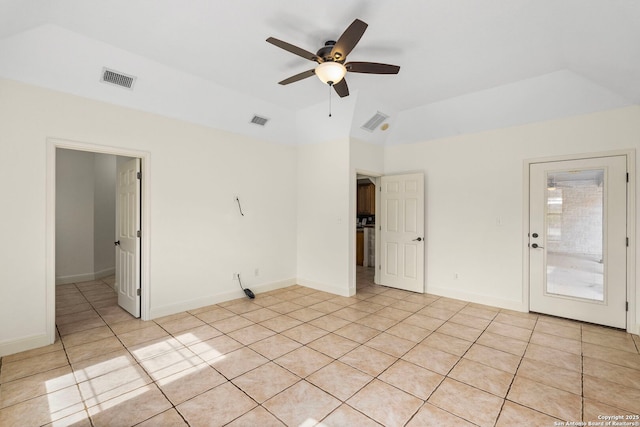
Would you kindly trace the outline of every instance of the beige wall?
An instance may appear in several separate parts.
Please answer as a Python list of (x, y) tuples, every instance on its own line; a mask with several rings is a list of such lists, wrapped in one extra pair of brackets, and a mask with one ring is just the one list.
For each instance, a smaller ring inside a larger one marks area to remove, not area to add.
[(349, 209), (349, 142), (347, 138), (321, 143), (305, 144), (298, 147), (298, 223), (291, 225), (297, 229), (297, 276), (301, 285), (312, 287), (347, 296), (349, 276), (349, 226), (350, 222)]
[(56, 153), (56, 246), (55, 250), (56, 258), (55, 270), (56, 274), (56, 284), (72, 283), (91, 280), (115, 274), (115, 252), (113, 243), (115, 234), (115, 200), (116, 156), (112, 155), (82, 151), (59, 149)]
[[(150, 312), (152, 317), (243, 295), (236, 281), (231, 280), (234, 272), (242, 273), (243, 284), (258, 292), (263, 287), (295, 283), (296, 267), (296, 151), (294, 147), (257, 140), (222, 131), (5, 80), (0, 80), (0, 178), (0, 189), (7, 203), (1, 213), (0, 234), (6, 242), (0, 248), (0, 355), (43, 344), (46, 340), (46, 238), (47, 138), (55, 138), (149, 153), (151, 247), (150, 252)], [(235, 195), (241, 197), (245, 216), (239, 216)]]
[[(526, 226), (523, 222), (523, 162), (527, 159), (640, 148), (640, 107), (636, 106), (581, 116), (407, 145), (390, 146), (385, 149), (385, 173), (389, 174), (407, 171), (424, 171), (426, 178), (426, 271), (426, 288), (428, 292), (521, 310), (528, 310), (524, 296), (523, 255), (526, 245)], [(636, 301), (636, 322), (640, 321), (640, 301)], [(639, 241), (637, 236), (630, 236), (634, 245)], [(631, 325), (637, 334), (639, 324)]]
[[(382, 149), (342, 137), (344, 125), (336, 120), (322, 141), (311, 139), (296, 147), (266, 142), (222, 131), (5, 80), (0, 80), (0, 187), (7, 206), (1, 213), (0, 232), (5, 243), (0, 246), (0, 355), (46, 344), (47, 222), (47, 139), (54, 138), (148, 153), (151, 242), (149, 273), (151, 318), (243, 295), (232, 275), (241, 272), (244, 284), (256, 291), (297, 282), (340, 294), (353, 293), (355, 170), (383, 170), (384, 174), (424, 171), (426, 178), (426, 289), (430, 292), (526, 311), (523, 295), (523, 161), (530, 158), (637, 148), (640, 144), (640, 106), (518, 127)], [(240, 216), (234, 197), (240, 196), (245, 216)], [(304, 138), (306, 126), (299, 127), (299, 138)], [(634, 247), (638, 236), (631, 236)]]

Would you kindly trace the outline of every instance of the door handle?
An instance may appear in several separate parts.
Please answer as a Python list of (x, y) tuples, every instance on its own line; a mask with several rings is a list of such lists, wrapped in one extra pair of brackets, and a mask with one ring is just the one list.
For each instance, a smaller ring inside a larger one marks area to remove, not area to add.
[(541, 246), (540, 246), (536, 243), (534, 243), (530, 246), (533, 248), (545, 248)]
[(415, 239), (412, 240), (414, 241), (418, 241), (419, 242), (423, 240), (421, 237), (419, 237)]
[(115, 242), (114, 243), (115, 246), (120, 246), (120, 240), (119, 240)]

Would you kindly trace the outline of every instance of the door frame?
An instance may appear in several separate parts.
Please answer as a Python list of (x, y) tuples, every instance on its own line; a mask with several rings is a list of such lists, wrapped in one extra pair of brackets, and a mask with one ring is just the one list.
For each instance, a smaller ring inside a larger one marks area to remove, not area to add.
[(528, 239), (530, 219), (530, 165), (536, 163), (577, 160), (615, 156), (626, 156), (627, 162), (627, 170), (629, 174), (629, 180), (627, 188), (627, 235), (629, 239), (629, 245), (626, 252), (627, 263), (626, 284), (627, 300), (629, 305), (627, 313), (627, 332), (638, 334), (640, 327), (636, 322), (636, 300), (637, 296), (636, 287), (636, 187), (635, 179), (636, 157), (635, 149), (628, 149), (591, 153), (587, 153), (527, 159), (523, 160), (523, 221), (522, 248), (523, 270), (522, 285), (523, 291), (522, 298), (524, 311), (530, 311), (530, 267)]
[(56, 219), (55, 215), (56, 207), (56, 148), (138, 158), (141, 159), (142, 178), (141, 187), (141, 230), (142, 228), (140, 266), (142, 295), (141, 296), (141, 320), (149, 320), (150, 306), (150, 237), (151, 233), (150, 222), (150, 171), (151, 165), (149, 152), (95, 144), (58, 138), (46, 138), (46, 202), (45, 235), (45, 252), (46, 258), (45, 275), (46, 297), (46, 334), (51, 344), (55, 341), (55, 285), (55, 245), (56, 241), (55, 228)]

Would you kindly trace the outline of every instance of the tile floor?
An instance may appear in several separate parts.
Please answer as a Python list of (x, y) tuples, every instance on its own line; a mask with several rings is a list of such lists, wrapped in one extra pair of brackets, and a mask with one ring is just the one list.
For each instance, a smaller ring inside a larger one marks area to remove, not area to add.
[(358, 294), (350, 299), (298, 286), (257, 295), (254, 301), (245, 298), (145, 322), (134, 319), (118, 307), (109, 280), (59, 286), (56, 306), (59, 337), (53, 345), (0, 359), (0, 426), (185, 426), (316, 426), (492, 426), (521, 425), (554, 426), (556, 421), (598, 421), (598, 416), (640, 415), (640, 338), (620, 331), (544, 316), (513, 312), (445, 298), (416, 294), (373, 285), (369, 269), (358, 270)]

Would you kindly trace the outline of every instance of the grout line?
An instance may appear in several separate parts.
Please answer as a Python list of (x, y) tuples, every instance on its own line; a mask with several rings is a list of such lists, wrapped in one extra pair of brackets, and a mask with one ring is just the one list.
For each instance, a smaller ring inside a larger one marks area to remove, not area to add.
[(584, 411), (584, 404), (585, 400), (584, 391), (584, 357), (585, 359), (583, 344), (583, 337), (584, 329), (581, 324), (580, 331), (580, 352), (581, 370), (580, 374), (581, 384), (581, 416), (583, 421), (585, 414)]
[[(180, 416), (182, 418), (182, 414), (177, 409), (173, 403), (165, 394), (161, 388), (156, 383), (156, 382), (147, 370), (139, 362), (112, 328), (110, 324), (106, 321), (100, 312), (96, 308), (91, 301), (87, 300), (93, 309), (109, 329), (113, 335), (120, 343), (126, 351), (132, 358), (136, 365), (140, 367), (163, 395)], [(113, 371), (107, 372), (94, 378), (90, 378), (82, 382), (87, 382), (101, 377), (125, 368), (121, 368)], [(94, 425), (93, 420), (89, 414), (84, 398), (83, 399), (83, 404), (86, 409), (88, 417), (92, 426)], [(161, 413), (155, 414), (146, 420), (142, 420), (141, 422), (146, 421)], [(84, 298), (84, 293), (82, 290), (78, 289), (81, 293)], [(122, 394), (112, 397), (110, 400), (122, 395)], [(145, 385), (137, 388), (145, 387)], [(108, 286), (104, 281), (102, 282)], [(65, 355), (66, 353), (66, 347), (65, 349)], [(167, 411), (163, 411), (162, 413)]]
[[(521, 365), (525, 357), (526, 352), (531, 344), (531, 338), (539, 320), (539, 316), (536, 316), (536, 320), (531, 332), (527, 345), (524, 351), (520, 357), (520, 360), (513, 375), (513, 377), (505, 394), (500, 410), (499, 414), (501, 415), (505, 405), (508, 399), (507, 398), (510, 392)], [(528, 408), (534, 410), (536, 409), (530, 408)], [(549, 415), (548, 413), (544, 415)], [(523, 406), (525, 405), (520, 405)], [(536, 411), (539, 412), (541, 411)]]
[[(327, 355), (331, 360), (328, 364), (324, 365), (320, 368), (316, 369), (314, 372), (310, 373), (304, 377), (301, 377), (294, 373), (298, 379), (294, 384), (280, 391), (270, 398), (267, 401), (297, 384), (301, 381), (305, 381), (313, 386), (334, 397), (340, 401), (341, 405), (340, 405), (324, 417), (323, 419), (333, 414), (342, 404), (346, 405), (366, 417), (373, 420), (370, 416), (347, 404), (346, 401), (358, 393), (376, 379), (383, 382), (388, 385), (404, 392), (408, 393), (400, 388), (388, 383), (387, 383), (380, 379), (380, 376), (386, 372), (400, 360), (404, 360), (402, 358), (435, 332), (438, 332), (447, 336), (468, 341), (468, 340), (439, 331), (447, 323), (458, 325), (464, 328), (471, 328), (470, 326), (459, 324), (451, 320), (456, 315), (469, 306), (470, 303), (465, 303), (463, 306), (456, 310), (449, 310), (454, 312), (454, 314), (433, 330), (424, 338), (418, 342), (414, 342), (414, 340), (410, 340), (413, 344), (409, 349), (405, 351), (399, 356), (391, 355), (395, 360), (391, 365), (387, 366), (383, 371), (372, 377), (372, 379), (356, 391), (344, 401), (319, 387), (307, 380), (307, 378), (327, 366), (339, 360), (343, 355), (337, 358)], [(372, 293), (367, 298), (359, 299), (353, 304), (345, 305), (341, 303), (333, 303), (340, 305), (339, 309), (326, 313), (323, 311), (321, 316), (317, 318), (304, 321), (298, 325), (278, 332), (261, 324), (260, 322), (255, 322), (245, 316), (246, 314), (269, 307), (270, 306), (262, 306), (258, 303), (254, 310), (250, 310), (242, 313), (236, 313), (230, 310), (232, 316), (228, 318), (238, 317), (249, 320), (254, 325), (259, 325), (271, 330), (276, 334), (245, 345), (241, 342), (242, 346), (238, 350), (244, 348), (254, 351), (250, 346), (257, 343), (276, 336), (288, 337), (282, 334), (291, 329), (304, 325), (310, 325), (316, 327), (318, 327), (311, 324), (311, 321), (331, 315), (335, 315), (335, 312), (349, 308), (367, 313), (365, 317), (353, 321), (336, 316), (349, 322), (345, 327), (351, 325), (358, 325), (371, 328), (363, 323), (359, 323), (359, 320), (374, 315), (385, 317), (385, 319), (389, 319), (389, 318), (378, 313), (383, 310), (390, 307), (400, 301), (407, 301), (404, 298), (388, 297), (397, 300), (389, 304), (381, 304), (381, 308), (371, 312), (352, 307), (354, 305), (361, 302), (365, 302), (379, 296), (383, 296), (390, 291), (396, 291), (392, 288), (385, 288), (381, 292)], [(496, 322), (507, 325), (511, 327), (518, 327), (518, 326), (500, 322), (496, 318), (505, 311), (499, 310), (481, 331), (469, 347), (465, 350), (461, 356), (458, 356), (458, 360), (447, 373), (446, 375), (442, 375), (443, 379), (433, 390), (429, 396), (424, 400), (422, 405), (413, 413), (407, 422), (415, 417), (418, 412), (424, 407), (428, 400), (438, 389), (442, 384), (446, 378), (451, 378), (451, 380), (457, 381), (449, 376), (450, 374), (474, 345), (482, 345), (478, 343), (478, 341), (482, 335), (486, 333), (490, 325)], [(152, 382), (160, 391), (170, 404), (172, 409), (176, 410), (181, 418), (188, 424), (187, 420), (183, 416), (177, 409), (171, 400), (165, 395), (163, 390), (158, 385), (156, 380), (154, 380), (150, 373), (140, 363), (133, 355), (129, 348), (123, 343), (119, 336), (115, 333), (110, 324), (106, 322), (103, 316), (94, 305), (94, 302), (102, 301), (103, 300), (90, 301), (84, 296), (84, 292), (76, 286), (77, 289), (85, 300), (92, 308), (122, 345), (128, 353), (133, 359), (135, 364), (141, 367), (145, 373), (147, 373)], [(428, 303), (424, 304), (420, 310), (414, 311), (410, 311), (408, 316), (400, 320), (391, 318), (395, 323), (383, 329), (373, 328), (376, 332), (374, 336), (361, 343), (350, 339), (339, 334), (335, 334), (341, 337), (355, 342), (358, 345), (353, 349), (344, 354), (346, 354), (359, 348), (366, 345), (369, 348), (367, 344), (376, 338), (386, 333), (397, 337), (397, 336), (386, 331), (400, 324), (410, 317), (414, 315), (419, 311), (430, 306), (438, 301), (447, 301), (441, 297), (437, 297)], [(498, 413), (496, 420), (497, 421), (502, 413), (505, 404), (507, 400), (506, 395), (507, 397), (513, 385), (516, 376), (525, 356), (526, 352), (531, 344), (531, 340), (536, 327), (542, 316), (536, 316), (536, 321), (532, 330), (529, 336), (525, 350), (521, 356), (520, 354), (520, 359), (505, 395), (502, 399), (502, 404)], [(231, 382), (236, 388), (240, 390), (259, 406), (263, 407), (266, 411), (277, 419), (279, 419), (276, 415), (271, 413), (267, 408), (257, 402), (237, 385), (232, 380), (247, 373), (259, 368), (259, 366), (255, 367), (244, 373), (232, 379), (229, 379), (211, 365), (205, 360), (196, 354), (196, 356), (213, 369), (229, 382)], [(582, 418), (584, 418), (584, 352), (583, 346), (582, 335), (584, 331), (583, 326), (580, 327), (581, 339), (581, 374), (582, 400), (581, 402)], [(327, 333), (307, 343), (301, 343), (295, 340), (300, 346), (284, 354), (278, 356), (276, 359), (299, 349), (303, 347), (307, 347), (312, 350), (317, 351), (322, 354), (326, 354), (324, 352), (313, 349), (308, 345), (327, 336), (336, 332), (334, 331), (329, 331), (323, 328), (319, 328)], [(317, 292), (297, 292), (298, 287), (291, 289), (282, 292), (291, 292), (300, 294), (300, 296), (291, 298), (287, 295), (288, 298), (280, 300), (282, 303), (295, 301), (301, 298), (311, 297)], [(71, 366), (66, 346), (65, 346), (57, 324), (56, 327), (62, 347), (65, 352), (65, 356), (67, 359), (67, 363)], [(175, 339), (175, 335), (171, 333), (163, 326), (153, 321), (152, 322), (168, 334), (169, 337)], [(241, 302), (231, 302), (223, 307), (215, 303), (214, 307), (219, 307), (223, 309), (228, 310), (226, 307), (230, 307), (236, 304), (241, 304)], [(294, 319), (294, 318), (287, 315), (289, 313), (284, 314), (277, 312), (277, 315), (273, 318), (284, 316), (288, 318)], [(264, 356), (260, 353), (263, 356), (269, 361), (266, 363), (276, 363), (274, 358)], [(226, 333), (220, 331), (222, 335), (218, 335), (219, 337), (223, 336), (234, 339)], [(639, 342), (634, 340), (632, 339), (637, 351), (639, 346)], [(328, 302), (334, 297), (327, 299), (322, 299), (322, 301), (318, 303)], [(85, 400), (82, 398), (83, 406), (87, 412), (87, 409)], [(3, 359), (0, 357), (0, 371), (1, 373)], [(250, 411), (247, 411), (237, 417), (237, 419), (245, 415)], [(205, 324), (215, 328), (212, 323), (204, 322)], [(188, 349), (189, 347), (181, 342), (181, 346)], [(309, 309), (309, 306), (305, 305), (300, 309)], [(163, 411), (150, 417), (150, 419), (164, 412)], [(544, 413), (533, 408), (530, 409), (540, 413)], [(481, 390), (469, 384), (463, 383), (471, 387)], [(187, 312), (190, 315), (198, 318), (198, 316)], [(92, 425), (94, 424), (90, 416), (89, 420)], [(270, 293), (271, 296), (276, 296), (276, 293)], [(184, 331), (178, 331), (175, 334), (177, 335)], [(377, 351), (381, 351), (382, 353), (387, 354), (386, 352), (376, 349)], [(366, 286), (380, 286), (374, 284)], [(502, 351), (502, 350), (490, 348), (493, 350)], [(434, 372), (426, 368), (421, 369), (426, 369), (430, 372)], [(201, 395), (203, 393), (200, 393), (193, 397)], [(451, 414), (457, 417), (462, 418), (457, 415)], [(350, 365), (353, 369), (358, 369)], [(78, 383), (76, 381), (76, 387), (78, 387)], [(448, 310), (449, 308), (440, 307)], [(368, 302), (375, 303), (372, 300)], [(404, 361), (408, 363), (413, 363), (408, 361)], [(204, 391), (206, 392), (214, 388)], [(450, 412), (445, 410), (445, 412), (451, 413)], [(264, 321), (270, 320), (268, 318)], [(401, 337), (397, 338), (406, 339)], [(255, 407), (250, 410), (256, 409)], [(78, 332), (84, 332), (83, 330)], [(511, 352), (506, 354), (512, 354)], [(193, 399), (193, 398), (187, 400), (187, 401)], [(299, 319), (295, 319), (296, 320), (300, 321)], [(229, 331), (230, 333), (234, 331)], [(157, 357), (157, 355), (152, 357)], [(409, 394), (413, 396), (410, 392)], [(397, 309), (400, 310), (405, 310), (401, 309)], [(243, 328), (239, 328), (238, 330)], [(284, 369), (288, 369), (283, 367)]]
[[(488, 328), (500, 312), (497, 312), (492, 319), (485, 319), (490, 321), (489, 322), (478, 336), (459, 358), (458, 360), (449, 370), (443, 377), (443, 379), (430, 394), (429, 398), (437, 391), (447, 378), (459, 382), (468, 386), (476, 389), (493, 395), (493, 394), (469, 384), (459, 381), (454, 378), (450, 377), (449, 375), (458, 364), (462, 361), (464, 357), (475, 344), (482, 345), (477, 343), (478, 339), (486, 332)], [(467, 421), (473, 424), (477, 424), (472, 421), (455, 414), (447, 410), (436, 405), (430, 404), (435, 406), (444, 411), (454, 416)], [(501, 398), (503, 402), (498, 413), (496, 417), (496, 423), (501, 413), (503, 405), (506, 398), (505, 394), (505, 398)], [(450, 318), (437, 328), (436, 331), (446, 323), (450, 321)], [(463, 306), (456, 314), (460, 313), (464, 308)], [(469, 326), (465, 325), (460, 325), (462, 326), (470, 328)], [(425, 402), (425, 404), (428, 402), (428, 398)], [(456, 316), (454, 314), (452, 317)], [(467, 304), (465, 307), (469, 305)]]
[[(85, 400), (82, 395), (74, 370), (68, 355), (67, 348), (63, 340), (57, 323), (56, 322), (55, 326), (60, 342), (63, 351), (73, 378), (74, 385), (81, 399), (84, 412), (85, 413), (90, 424), (93, 427), (94, 425), (90, 415), (89, 414), (87, 405)], [(74, 285), (84, 298), (84, 296), (75, 283)]]

